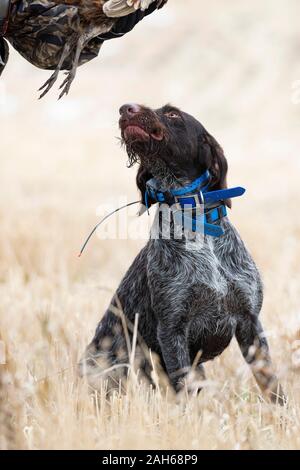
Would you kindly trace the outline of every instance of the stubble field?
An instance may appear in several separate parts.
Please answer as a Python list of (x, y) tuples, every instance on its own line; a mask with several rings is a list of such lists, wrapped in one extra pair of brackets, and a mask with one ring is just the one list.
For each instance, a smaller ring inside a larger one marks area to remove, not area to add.
[[(0, 365), (0, 448), (47, 449), (151, 449), (300, 449), (300, 302), (299, 139), (300, 105), (299, 19), (300, 7), (298, 0), (228, 1), (170, 0), (166, 8), (142, 22), (128, 37), (105, 44), (100, 58), (81, 68), (68, 98), (57, 103), (57, 89), (39, 103), (36, 91), (48, 76), (47, 72), (35, 70), (14, 52), (0, 82), (0, 141), (1, 155), (0, 188), (0, 322), (1, 348), (6, 350), (6, 365)], [(198, 398), (177, 400), (170, 394), (132, 382), (125, 395), (115, 395), (109, 399), (89, 393), (86, 384), (76, 376), (76, 365), (123, 274), (143, 244), (143, 240), (94, 240), (83, 257), (78, 259), (77, 254), (85, 235), (98, 219), (97, 208), (105, 202), (117, 206), (121, 199), (136, 200), (135, 169), (126, 169), (126, 157), (118, 142), (118, 107), (128, 101), (142, 102), (154, 107), (170, 102), (195, 115), (224, 147), (229, 163), (229, 184), (246, 186), (247, 195), (234, 203), (231, 217), (256, 260), (264, 279), (265, 299), (261, 317), (269, 338), (273, 360), (289, 400), (285, 408), (271, 405), (263, 399), (234, 341), (224, 354), (206, 367), (208, 382)]]

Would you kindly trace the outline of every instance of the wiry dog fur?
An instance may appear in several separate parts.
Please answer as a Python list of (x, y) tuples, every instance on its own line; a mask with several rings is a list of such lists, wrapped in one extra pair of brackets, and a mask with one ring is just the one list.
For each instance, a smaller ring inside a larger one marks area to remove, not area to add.
[[(140, 343), (156, 353), (175, 390), (179, 391), (186, 385), (191, 392), (197, 389), (188, 378), (193, 364), (200, 377), (204, 378), (203, 363), (221, 354), (235, 335), (245, 360), (251, 365), (258, 384), (274, 400), (283, 401), (283, 396), (272, 368), (267, 341), (259, 317), (263, 299), (262, 282), (256, 266), (238, 233), (227, 217), (221, 221), (225, 234), (219, 238), (196, 236), (189, 240), (165, 239), (150, 239), (136, 258), (123, 279), (109, 307), (97, 328), (93, 341), (88, 347), (80, 365), (81, 371), (87, 375), (92, 386), (99, 387), (99, 379), (108, 378), (116, 383), (126, 375), (127, 368), (121, 366), (128, 363), (128, 347), (124, 330), (124, 318), (131, 338), (135, 315), (139, 314), (138, 328)], [(120, 124), (122, 136), (131, 164), (137, 162), (139, 166), (137, 183), (143, 202), (147, 180), (154, 176), (164, 188), (176, 188), (191, 182), (208, 168), (213, 177), (209, 189), (226, 188), (227, 162), (220, 146), (195, 118), (169, 105), (155, 111), (138, 105), (124, 105), (120, 110), (121, 115)], [(148, 376), (151, 369), (144, 346), (138, 352), (139, 365)], [(123, 323), (120, 315), (120, 306), (124, 314)], [(231, 206), (229, 199), (226, 206)]]

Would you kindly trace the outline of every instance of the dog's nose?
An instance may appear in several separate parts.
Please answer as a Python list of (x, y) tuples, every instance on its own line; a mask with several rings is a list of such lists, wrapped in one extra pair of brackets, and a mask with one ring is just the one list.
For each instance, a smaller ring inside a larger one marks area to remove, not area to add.
[(141, 110), (141, 106), (137, 104), (133, 103), (127, 103), (129, 104), (124, 104), (120, 109), (119, 111), (121, 116), (126, 116), (131, 117), (140, 112)]

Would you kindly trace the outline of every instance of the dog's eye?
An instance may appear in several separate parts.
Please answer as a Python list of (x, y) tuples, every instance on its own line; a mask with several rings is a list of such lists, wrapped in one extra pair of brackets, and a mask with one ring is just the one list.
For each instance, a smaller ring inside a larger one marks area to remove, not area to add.
[(179, 113), (175, 111), (168, 111), (170, 112), (166, 112), (165, 115), (168, 118), (173, 119), (177, 119), (181, 117)]

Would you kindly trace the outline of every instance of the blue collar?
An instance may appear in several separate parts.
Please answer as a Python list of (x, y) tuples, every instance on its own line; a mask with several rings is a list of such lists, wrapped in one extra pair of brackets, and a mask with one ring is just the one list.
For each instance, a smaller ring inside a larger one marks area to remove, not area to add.
[[(204, 225), (204, 234), (218, 237), (225, 233), (219, 224), (222, 218), (227, 216), (227, 209), (224, 200), (241, 196), (245, 193), (245, 189), (241, 187), (237, 187), (213, 191), (209, 191), (209, 187), (211, 180), (211, 176), (208, 170), (190, 184), (180, 189), (171, 189), (168, 191), (163, 191), (159, 189), (159, 184), (155, 178), (150, 179), (146, 184), (145, 201), (147, 209), (149, 198), (160, 204), (166, 204), (171, 207), (175, 205), (180, 213), (181, 222), (184, 226), (189, 228), (194, 232), (202, 231)], [(192, 217), (186, 215), (186, 209), (192, 210)], [(212, 208), (208, 206), (216, 204), (218, 205)], [(199, 212), (198, 208), (203, 210)]]

